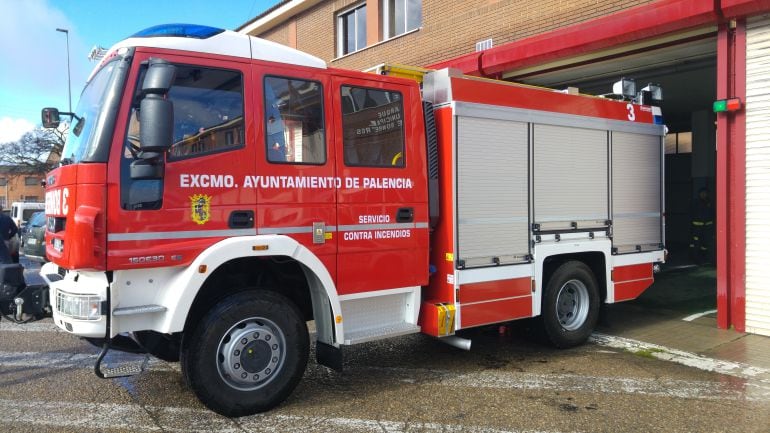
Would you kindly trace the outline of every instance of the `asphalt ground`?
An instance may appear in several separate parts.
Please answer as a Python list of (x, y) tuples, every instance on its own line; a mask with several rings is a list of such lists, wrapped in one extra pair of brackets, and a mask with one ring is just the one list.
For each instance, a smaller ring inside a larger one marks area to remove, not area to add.
[[(522, 337), (520, 327), (489, 327), (468, 332), (465, 337), (473, 339), (472, 351), (465, 352), (420, 334), (353, 346), (345, 350), (345, 372), (337, 373), (310, 361), (302, 382), (285, 403), (268, 413), (229, 420), (206, 409), (186, 387), (177, 364), (153, 360), (145, 372), (129, 378), (106, 380), (96, 378), (92, 368), (99, 349), (56, 328), (50, 319), (21, 326), (0, 321), (0, 432), (354, 432), (487, 432), (770, 432), (770, 382), (766, 373), (744, 365), (731, 365), (675, 351), (667, 353), (667, 349), (609, 335), (596, 334), (589, 343), (571, 350), (556, 350)], [(142, 356), (114, 353), (109, 354), (106, 363), (141, 362)]]

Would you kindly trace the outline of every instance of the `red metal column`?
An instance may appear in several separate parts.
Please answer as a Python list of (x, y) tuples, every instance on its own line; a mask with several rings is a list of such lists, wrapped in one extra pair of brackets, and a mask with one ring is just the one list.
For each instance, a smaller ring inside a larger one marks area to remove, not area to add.
[[(733, 327), (742, 333), (745, 329), (745, 187), (745, 142), (746, 136), (745, 111), (741, 110), (736, 112), (720, 113), (717, 117), (717, 312), (717, 324), (721, 328)], [(722, 99), (738, 97), (745, 103), (746, 97), (746, 33), (745, 20), (720, 24), (717, 41), (717, 99)]]

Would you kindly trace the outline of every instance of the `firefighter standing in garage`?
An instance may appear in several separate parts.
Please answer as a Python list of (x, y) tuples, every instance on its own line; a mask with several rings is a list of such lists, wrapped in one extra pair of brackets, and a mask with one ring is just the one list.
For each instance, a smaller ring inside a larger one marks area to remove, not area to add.
[(710, 248), (713, 239), (714, 217), (714, 209), (707, 188), (700, 188), (697, 199), (694, 203), (692, 210), (692, 217), (690, 251), (692, 259), (698, 264), (702, 264), (711, 261)]

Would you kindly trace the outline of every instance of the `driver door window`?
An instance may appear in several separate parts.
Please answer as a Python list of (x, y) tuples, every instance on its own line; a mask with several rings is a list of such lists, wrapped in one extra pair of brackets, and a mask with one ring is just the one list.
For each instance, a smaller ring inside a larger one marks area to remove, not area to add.
[[(174, 115), (173, 144), (165, 155), (159, 155), (168, 163), (241, 148), (245, 145), (243, 82), (242, 72), (194, 66), (177, 65), (175, 80), (167, 96), (173, 104)], [(139, 158), (139, 150), (140, 125), (138, 119), (140, 85), (137, 85), (122, 157), (121, 172), (121, 208), (128, 210), (161, 209), (162, 203), (163, 179), (131, 179), (129, 173), (130, 164)], [(139, 77), (138, 83), (142, 83), (143, 73)]]

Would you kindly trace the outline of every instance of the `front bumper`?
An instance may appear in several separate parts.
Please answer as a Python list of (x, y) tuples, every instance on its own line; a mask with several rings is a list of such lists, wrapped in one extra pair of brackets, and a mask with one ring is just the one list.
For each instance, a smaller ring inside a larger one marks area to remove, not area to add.
[(107, 318), (105, 308), (107, 297), (108, 282), (104, 273), (96, 272), (67, 271), (60, 275), (58, 266), (52, 263), (47, 263), (41, 267), (40, 275), (45, 279), (49, 286), (54, 323), (65, 331), (80, 336), (87, 337), (102, 338), (106, 335), (107, 325)]

